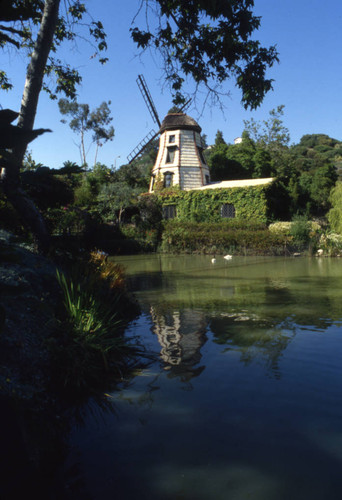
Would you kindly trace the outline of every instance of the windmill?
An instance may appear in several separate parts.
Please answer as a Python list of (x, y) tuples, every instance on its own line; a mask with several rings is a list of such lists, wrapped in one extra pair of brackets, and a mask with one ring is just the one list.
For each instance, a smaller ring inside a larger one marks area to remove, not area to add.
[(162, 180), (164, 187), (168, 187), (173, 185), (177, 185), (182, 189), (191, 189), (201, 187), (210, 183), (209, 169), (204, 158), (202, 140), (200, 134), (201, 128), (195, 120), (188, 115), (184, 114), (184, 110), (190, 105), (191, 100), (187, 101), (179, 111), (175, 113), (169, 113), (161, 123), (150, 93), (143, 75), (139, 75), (137, 79), (137, 83), (149, 111), (153, 120), (158, 126), (158, 132), (152, 129), (127, 157), (129, 163), (132, 163), (157, 136), (160, 135), (159, 148), (157, 158), (151, 176), (150, 192), (153, 192), (157, 178)]
[[(152, 98), (144, 77), (143, 75), (139, 75), (136, 81), (147, 107), (154, 122), (158, 125), (160, 130), (161, 123)], [(129, 164), (133, 163), (135, 159), (139, 157), (147, 146), (159, 135), (159, 129), (157, 133), (153, 128), (133, 150), (127, 157)], [(188, 108), (191, 102), (191, 98), (180, 108), (179, 112), (181, 112)]]

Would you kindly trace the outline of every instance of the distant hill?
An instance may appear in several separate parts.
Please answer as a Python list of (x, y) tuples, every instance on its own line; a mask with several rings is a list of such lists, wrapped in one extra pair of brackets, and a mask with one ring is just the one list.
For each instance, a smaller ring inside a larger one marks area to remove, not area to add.
[(334, 165), (338, 173), (339, 179), (342, 179), (342, 141), (332, 138), (325, 134), (306, 134), (301, 138), (300, 142), (292, 147), (292, 150), (298, 158), (297, 166), (304, 171), (314, 170), (319, 163), (320, 165), (330, 163)]

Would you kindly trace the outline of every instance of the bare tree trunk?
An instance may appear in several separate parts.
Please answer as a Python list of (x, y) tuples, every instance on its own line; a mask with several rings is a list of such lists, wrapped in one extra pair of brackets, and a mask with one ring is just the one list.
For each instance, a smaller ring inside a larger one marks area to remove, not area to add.
[[(42, 86), (47, 61), (52, 45), (54, 35), (58, 19), (60, 0), (45, 0), (44, 10), (38, 35), (27, 72), (25, 85), (22, 100), (20, 114), (18, 122), (18, 126), (28, 130), (32, 130), (34, 123), (39, 97)], [(22, 161), (26, 148), (22, 152)], [(18, 155), (19, 149), (16, 153)]]
[[(27, 71), (26, 79), (18, 122), (18, 126), (25, 130), (32, 130), (34, 123), (40, 93), (44, 76), (44, 72), (51, 48), (58, 19), (60, 0), (45, 0), (44, 9), (39, 31), (35, 45)], [(40, 213), (33, 203), (20, 187), (20, 171), (27, 146), (27, 142), (21, 140), (12, 151), (11, 160), (2, 162), (1, 166), (2, 168), (1, 179), (4, 191), (8, 199), (21, 216), (24, 222), (32, 231), (38, 241), (38, 245), (41, 251), (46, 251), (48, 246), (49, 236), (43, 219)]]
[(99, 143), (97, 140), (96, 145), (95, 155), (94, 162), (94, 167), (96, 166), (98, 151), (99, 147)]
[(81, 135), (81, 152), (82, 162), (83, 166), (86, 166), (86, 156), (84, 140), (84, 135), (83, 124), (82, 122)]

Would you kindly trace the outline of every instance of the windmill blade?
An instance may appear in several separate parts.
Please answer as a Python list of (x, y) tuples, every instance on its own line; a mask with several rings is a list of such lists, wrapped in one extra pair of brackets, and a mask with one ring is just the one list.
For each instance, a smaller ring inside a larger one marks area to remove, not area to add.
[(154, 132), (156, 131), (152, 129), (144, 138), (133, 150), (127, 157), (128, 163), (131, 164), (144, 150), (154, 139), (158, 136), (159, 132)]
[(179, 110), (179, 112), (182, 112), (189, 108), (190, 105), (192, 101), (192, 98), (189, 98), (183, 105)]
[(151, 96), (145, 80), (143, 76), (144, 75), (138, 75), (138, 77), (136, 81), (144, 99), (149, 111), (154, 122), (158, 124), (158, 125), (160, 129), (161, 123)]

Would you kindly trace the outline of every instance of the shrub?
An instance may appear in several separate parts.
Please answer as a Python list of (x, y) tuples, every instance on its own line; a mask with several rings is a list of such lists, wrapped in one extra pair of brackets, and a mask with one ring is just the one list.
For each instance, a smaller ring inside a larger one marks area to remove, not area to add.
[(326, 254), (332, 256), (341, 255), (342, 253), (342, 235), (335, 233), (328, 233), (326, 234), (322, 234), (319, 241), (319, 247), (323, 250), (325, 255)]
[(281, 234), (289, 236), (290, 235), (291, 227), (291, 222), (286, 222), (281, 221), (283, 222), (276, 222), (269, 225), (269, 230), (273, 233), (277, 234)]
[(249, 228), (237, 227), (228, 223), (215, 224), (201, 223), (185, 223), (174, 221), (170, 221), (165, 224), (162, 240), (161, 250), (167, 252), (184, 252), (215, 253), (222, 254), (227, 253), (244, 254), (271, 254), (271, 255), (283, 253), (286, 242), (286, 238), (281, 235), (271, 233), (263, 226), (260, 227), (254, 226), (254, 231)]
[(293, 243), (301, 249), (309, 243), (310, 239), (310, 226), (306, 216), (295, 216), (292, 221), (290, 230), (290, 234), (293, 238)]
[(89, 393), (104, 387), (105, 383), (114, 378), (122, 377), (125, 371), (135, 364), (137, 355), (142, 354), (142, 349), (136, 341), (133, 346), (124, 336), (123, 329), (125, 322), (125, 307), (128, 301), (124, 292), (124, 279), (122, 267), (107, 259), (106, 255), (100, 252), (93, 252), (88, 263), (74, 265), (69, 275), (57, 271), (57, 279), (62, 291), (63, 303), (58, 312), (58, 325), (55, 336), (49, 340), (49, 344), (53, 368), (53, 379), (57, 386), (66, 388), (70, 391), (84, 392)]

